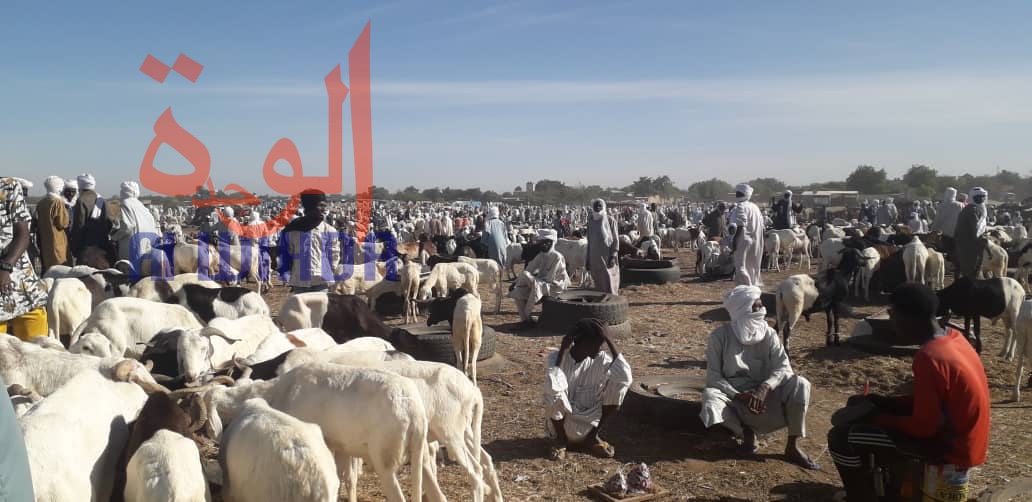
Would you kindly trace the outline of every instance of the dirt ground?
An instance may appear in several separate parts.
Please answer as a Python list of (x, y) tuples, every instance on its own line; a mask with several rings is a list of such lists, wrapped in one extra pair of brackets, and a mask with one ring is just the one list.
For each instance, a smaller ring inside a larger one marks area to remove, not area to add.
[[(483, 442), (494, 460), (506, 500), (547, 501), (591, 500), (585, 487), (603, 480), (622, 463), (645, 462), (650, 466), (655, 482), (673, 494), (667, 500), (716, 501), (828, 501), (841, 485), (825, 445), (831, 414), (869, 381), (872, 392), (889, 394), (906, 388), (910, 375), (910, 358), (873, 355), (848, 347), (824, 347), (825, 316), (816, 314), (809, 323), (801, 320), (793, 334), (792, 368), (814, 384), (807, 422), (808, 436), (800, 445), (823, 466), (819, 471), (806, 471), (784, 461), (781, 456), (786, 438), (783, 431), (762, 438), (760, 455), (754, 459), (736, 458), (727, 439), (712, 435), (673, 431), (641, 423), (623, 413), (611, 421), (600, 434), (616, 448), (616, 459), (603, 460), (572, 451), (563, 462), (548, 461), (548, 443), (544, 437), (541, 401), (544, 354), (559, 347), (560, 337), (524, 336), (513, 327), (518, 320), (513, 301), (505, 299), (500, 316), (484, 311), (484, 322), (498, 330), (497, 350), (506, 362), (480, 366), (478, 377), (485, 400)], [(705, 374), (705, 346), (708, 335), (717, 326), (721, 295), (731, 287), (730, 281), (701, 282), (694, 277), (694, 253), (681, 252), (682, 277), (680, 283), (627, 287), (620, 292), (629, 299), (633, 335), (614, 340), (631, 365), (635, 376), (693, 374)], [(1027, 402), (1010, 403), (1010, 389), (1015, 375), (1014, 365), (996, 357), (1005, 339), (1002, 324), (994, 327), (983, 322), (984, 349), (982, 357), (992, 392), (992, 430), (988, 462), (972, 476), (972, 495), (1032, 474), (1031, 391)], [(450, 500), (471, 500), (469, 484), (456, 466), (446, 465), (440, 469), (440, 485)], [(841, 330), (845, 339), (863, 316), (884, 309), (883, 299), (869, 305), (853, 302), (853, 315), (842, 319)], [(367, 468), (360, 482), (360, 499), (370, 501), (383, 499), (376, 476)], [(765, 291), (772, 291), (781, 280), (801, 270), (764, 274)], [(285, 287), (278, 286), (266, 297), (274, 313), (287, 295)], [(493, 293), (482, 290), (485, 306), (493, 304)], [(400, 324), (400, 319), (388, 319), (389, 324)], [(1024, 495), (1017, 500), (1032, 500), (1032, 496)]]

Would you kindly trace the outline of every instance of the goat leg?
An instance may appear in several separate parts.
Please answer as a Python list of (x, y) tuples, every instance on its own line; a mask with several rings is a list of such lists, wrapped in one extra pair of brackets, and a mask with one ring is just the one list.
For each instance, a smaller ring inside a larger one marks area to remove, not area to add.
[(840, 345), (840, 339), (839, 316), (837, 310), (834, 306), (829, 309), (829, 316), (834, 316), (834, 338), (833, 343), (836, 347)]
[(982, 350), (982, 345), (980, 328), (981, 322), (981, 316), (976, 316), (974, 320), (974, 326), (976, 341), (975, 348), (977, 353), (981, 354)]
[(832, 346), (832, 336), (833, 322), (831, 308), (825, 310), (827, 326), (826, 335), (826, 346)]

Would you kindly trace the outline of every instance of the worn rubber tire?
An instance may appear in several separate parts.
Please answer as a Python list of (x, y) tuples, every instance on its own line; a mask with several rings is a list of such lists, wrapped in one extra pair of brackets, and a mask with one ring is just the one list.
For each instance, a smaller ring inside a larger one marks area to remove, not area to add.
[(382, 316), (404, 316), (404, 303), (402, 297), (396, 293), (392, 292), (387, 292), (380, 295), (376, 302), (376, 307), (375, 311)]
[(680, 281), (681, 273), (680, 267), (675, 265), (669, 268), (647, 269), (622, 268), (620, 272), (621, 287), (626, 285), (643, 284), (663, 284)]
[[(705, 378), (700, 376), (678, 375), (652, 376), (635, 379), (626, 395), (620, 412), (644, 422), (672, 429), (701, 432), (705, 429), (699, 417), (701, 410), (701, 394), (705, 386)], [(700, 393), (700, 401), (691, 401), (662, 396), (644, 389), (641, 384), (653, 386), (662, 383), (680, 385)]]
[(677, 266), (676, 257), (666, 259), (654, 260), (628, 257), (621, 260), (621, 265), (623, 268), (640, 269), (662, 269), (671, 268)]
[(572, 289), (563, 292), (554, 297), (545, 297), (542, 301), (542, 309), (538, 324), (541, 329), (560, 333), (564, 333), (574, 324), (578, 321), (585, 318), (595, 318), (612, 327), (628, 322), (629, 305), (626, 298), (618, 295), (612, 295), (592, 290)]
[[(406, 324), (398, 327), (400, 333), (396, 345), (397, 349), (407, 353), (418, 360), (441, 362), (455, 366), (456, 361), (451, 338), (451, 332), (446, 321), (436, 325), (428, 327), (424, 323)], [(495, 353), (496, 339), (496, 333), (491, 327), (484, 325), (483, 330), (481, 347), (478, 356), (478, 361), (492, 357)]]

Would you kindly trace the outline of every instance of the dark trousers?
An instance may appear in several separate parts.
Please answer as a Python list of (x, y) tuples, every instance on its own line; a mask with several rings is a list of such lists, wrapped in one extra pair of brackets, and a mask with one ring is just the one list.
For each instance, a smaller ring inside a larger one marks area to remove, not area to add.
[[(937, 452), (938, 448), (933, 441), (915, 439), (896, 432), (886, 430), (876, 426), (863, 424), (835, 427), (828, 432), (828, 449), (842, 480), (849, 502), (877, 502), (902, 500), (899, 494), (907, 473), (918, 474), (915, 470), (915, 461), (918, 468), (926, 461), (933, 462), (940, 456)], [(913, 492), (920, 493), (919, 477), (914, 479)], [(878, 484), (883, 486), (883, 496), (878, 495)]]

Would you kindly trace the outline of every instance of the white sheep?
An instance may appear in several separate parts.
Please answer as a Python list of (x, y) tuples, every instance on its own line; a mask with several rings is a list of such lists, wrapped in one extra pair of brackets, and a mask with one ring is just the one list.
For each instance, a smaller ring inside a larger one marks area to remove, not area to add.
[(699, 257), (697, 261), (696, 269), (699, 276), (704, 276), (710, 268), (716, 265), (720, 257), (721, 251), (720, 244), (715, 241), (707, 241), (699, 246)]
[(903, 259), (905, 267), (906, 279), (909, 282), (916, 282), (922, 284), (925, 282), (925, 269), (929, 254), (928, 250), (919, 237), (914, 236), (910, 242), (903, 246)]
[(43, 281), (52, 283), (49, 289), (47, 304), (47, 319), (49, 336), (56, 339), (63, 335), (70, 335), (74, 332), (75, 328), (89, 317), (92, 311), (92, 296), (85, 284), (81, 280), (74, 278), (62, 278), (54, 279), (48, 278)]
[(426, 281), (420, 288), (419, 299), (424, 300), (431, 298), (432, 289), (436, 289), (439, 296), (445, 296), (455, 289), (463, 288), (473, 294), (478, 296), (479, 274), (475, 266), (465, 263), (439, 263), (435, 265)]
[(141, 444), (126, 466), (126, 484), (124, 490), (124, 498), (126, 502), (145, 502), (156, 501), (181, 502), (210, 502), (211, 496), (202, 468), (199, 451), (194, 441), (167, 429), (158, 430), (150, 439)]
[(582, 287), (587, 279), (586, 267), (587, 255), (587, 239), (582, 239), (574, 240), (559, 238), (554, 245), (555, 251), (562, 255), (565, 261), (567, 273), (571, 278), (578, 274)]
[(459, 256), (458, 261), (464, 263), (468, 263), (476, 266), (479, 276), (479, 283), (484, 285), (495, 292), (495, 314), (500, 313), (500, 309), (503, 292), (502, 291), (502, 285), (501, 270), (497, 262), (492, 259), (476, 259), (463, 256)]
[(821, 263), (818, 268), (818, 272), (834, 268), (838, 265), (841, 260), (841, 251), (846, 248), (841, 238), (831, 237), (823, 240), (819, 246), (819, 253), (821, 257)]
[(328, 309), (329, 300), (326, 292), (306, 292), (292, 295), (285, 300), (276, 319), (286, 331), (291, 331), (304, 328), (321, 327), (325, 315)]
[(991, 240), (987, 240), (985, 250), (983, 255), (980, 269), (978, 274), (980, 278), (1001, 277), (999, 278), (1007, 277), (1007, 273), (1008, 255), (1005, 249), (995, 243)]
[(856, 278), (855, 291), (856, 296), (860, 296), (861, 287), (865, 301), (869, 301), (870, 297), (869, 293), (871, 280), (880, 263), (880, 256), (878, 252), (875, 248), (871, 247), (860, 251), (862, 258), (860, 265), (858, 277)]
[(119, 381), (134, 381), (151, 389), (156, 388), (157, 384), (146, 368), (137, 361), (120, 357), (108, 358), (101, 358), (49, 349), (34, 343), (24, 342), (13, 336), (0, 334), (0, 375), (9, 385), (18, 384), (43, 396), (49, 396), (80, 374), (85, 373), (97, 373), (109, 379)]
[(256, 363), (272, 359), (285, 352), (298, 348), (307, 348), (318, 351), (338, 346), (332, 337), (320, 328), (304, 328), (286, 333), (279, 332), (271, 333), (261, 342), (253, 353), (237, 362), (248, 367)]
[(222, 419), (231, 421), (247, 399), (262, 397), (273, 407), (304, 421), (320, 425), (327, 443), (334, 455), (337, 467), (347, 477), (350, 502), (356, 502), (357, 466), (351, 459), (366, 459), (374, 467), (387, 500), (393, 502), (405, 501), (397, 475), (407, 456), (411, 466), (412, 500), (421, 501), (425, 480), (429, 499), (444, 500), (433, 471), (427, 441), (428, 417), (417, 386), (411, 380), (383, 370), (355, 368), (333, 364), (310, 362), (270, 381), (259, 381), (246, 385), (229, 388), (214, 387), (203, 390), (202, 401), (208, 410), (209, 425), (214, 436), (222, 434)]
[(318, 350), (307, 348), (299, 348), (291, 351), (278, 368), (278, 374), (282, 375), (297, 367), (310, 362), (329, 362), (348, 359), (353, 354), (361, 354), (353, 357), (361, 359), (369, 359), (380, 361), (396, 358), (388, 353), (396, 350), (394, 346), (385, 340), (375, 337), (360, 337), (338, 345), (322, 350)]
[(223, 473), (222, 498), (227, 502), (264, 500), (310, 502), (334, 502), (338, 500), (339, 480), (333, 455), (324, 441), (321, 428), (317, 425), (305, 422), (272, 408), (263, 399), (257, 398), (245, 402), (234, 420), (225, 430), (221, 438), (219, 458)]
[(812, 307), (818, 296), (818, 292), (815, 281), (811, 276), (804, 274), (800, 274), (791, 276), (779, 283), (775, 291), (776, 303), (776, 319), (775, 324), (779, 331), (784, 331), (784, 345), (787, 350), (792, 330), (804, 311)]
[(933, 249), (929, 248), (925, 268), (925, 281), (932, 289), (937, 291), (944, 288), (945, 264), (945, 258), (943, 254)]
[(780, 239), (778, 234), (773, 232), (768, 232), (763, 241), (765, 253), (768, 255), (768, 264), (767, 271), (780, 271), (779, 255), (780, 245)]
[[(418, 308), (416, 301), (418, 297), (421, 272), (421, 267), (419, 263), (410, 260), (399, 269), (399, 280), (401, 288), (401, 295), (405, 303), (404, 314), (406, 323), (413, 323), (417, 321)], [(502, 284), (499, 277), (499, 285)]]
[(189, 384), (197, 381), (201, 376), (214, 370), (229, 367), (233, 362), (235, 356), (244, 358), (251, 355), (267, 337), (280, 331), (269, 317), (259, 315), (233, 319), (215, 318), (207, 327), (182, 330), (177, 342), (177, 356), (181, 375)]
[(472, 294), (467, 294), (456, 300), (451, 328), (452, 332), (451, 339), (455, 353), (457, 367), (470, 377), (474, 385), (476, 385), (476, 364), (482, 341), (483, 328), (481, 314), (481, 300)]
[(1015, 383), (1012, 396), (1015, 402), (1020, 401), (1020, 388), (1024, 380), (1024, 358), (1027, 357), (1032, 361), (1032, 300), (1027, 300), (1022, 302), (1018, 316), (1013, 330), (1016, 344), (1016, 368)]
[(104, 301), (95, 308), (87, 320), (79, 325), (72, 334), (70, 351), (75, 352), (75, 344), (84, 333), (98, 333), (111, 341), (111, 353), (115, 355), (126, 355), (130, 357), (139, 357), (142, 353), (144, 344), (157, 333), (170, 327), (197, 328), (201, 327), (201, 323), (190, 310), (179, 305), (159, 303), (137, 298), (119, 297)]
[(143, 390), (136, 384), (109, 381), (96, 372), (83, 372), (71, 379), (61, 388), (37, 404), (19, 420), (23, 433), (36, 500), (51, 502), (67, 502), (88, 500), (107, 501), (111, 495), (117, 461), (129, 437), (128, 423), (134, 420), (147, 398)]
[(216, 318), (235, 319), (255, 315), (269, 316), (270, 311), (268, 305), (259, 293), (240, 287), (210, 288), (197, 284), (183, 284), (165, 303), (178, 304), (192, 310), (201, 322), (207, 323)]
[(185, 284), (197, 284), (207, 288), (220, 288), (219, 284), (213, 281), (201, 279), (197, 273), (183, 273), (174, 276), (168, 280), (150, 277), (145, 277), (130, 287), (128, 296), (145, 299), (157, 302), (163, 302), (167, 299), (172, 296)]

